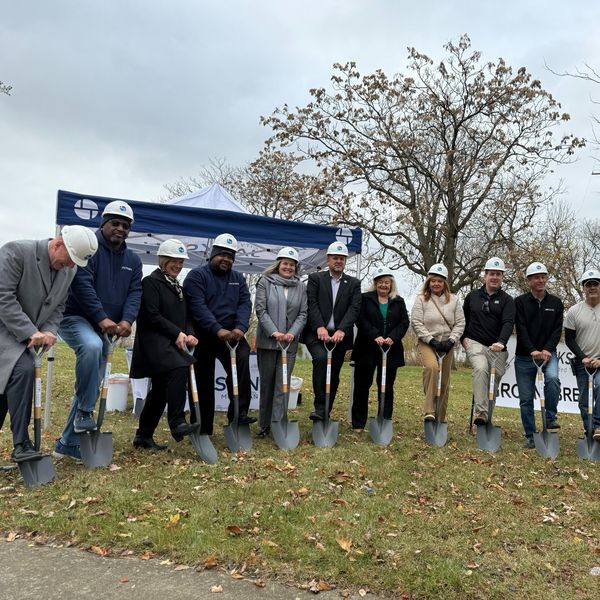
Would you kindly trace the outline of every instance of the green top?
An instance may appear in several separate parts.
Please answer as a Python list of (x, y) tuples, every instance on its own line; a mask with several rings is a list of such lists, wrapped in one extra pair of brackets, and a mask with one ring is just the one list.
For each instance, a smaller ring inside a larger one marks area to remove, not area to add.
[(384, 324), (384, 335), (386, 335), (387, 331), (387, 321), (388, 303), (383, 303), (379, 302), (379, 307), (383, 318)]

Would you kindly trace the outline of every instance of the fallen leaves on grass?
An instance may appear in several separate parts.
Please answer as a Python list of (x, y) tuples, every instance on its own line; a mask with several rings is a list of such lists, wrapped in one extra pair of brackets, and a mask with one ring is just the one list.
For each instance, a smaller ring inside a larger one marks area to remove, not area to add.
[(213, 585), (212, 587), (211, 585), (210, 592), (213, 593), (221, 593), (224, 591), (222, 585)]
[(214, 554), (210, 554), (205, 560), (203, 564), (204, 568), (208, 570), (212, 569), (216, 567), (218, 563), (217, 562), (216, 557)]
[(11, 531), (11, 533), (10, 531), (5, 539), (8, 542), (12, 542), (18, 538), (19, 536), (17, 532)]
[(119, 581), (121, 582), (119, 583), (125, 583), (129, 582), (129, 580), (128, 576), (121, 576)]
[(346, 552), (350, 552), (352, 547), (352, 540), (344, 539), (346, 538), (336, 537), (336, 541), (339, 546)]
[(89, 551), (97, 555), (102, 556), (106, 556), (110, 554), (111, 553), (111, 549), (106, 547), (102, 547), (93, 545), (89, 549)]
[(238, 536), (242, 534), (244, 530), (240, 527), (236, 525), (230, 525), (226, 527), (226, 529), (231, 536)]

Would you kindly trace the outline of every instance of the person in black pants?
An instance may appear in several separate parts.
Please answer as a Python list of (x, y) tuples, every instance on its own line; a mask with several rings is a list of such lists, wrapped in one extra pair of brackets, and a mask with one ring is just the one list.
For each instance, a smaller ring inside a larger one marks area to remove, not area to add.
[(357, 432), (362, 432), (367, 422), (369, 393), (375, 371), (377, 368), (377, 385), (381, 386), (382, 348), (389, 347), (387, 359), (386, 387), (383, 410), (383, 417), (391, 420), (393, 409), (393, 389), (398, 367), (404, 366), (404, 349), (401, 341), (409, 328), (409, 319), (404, 300), (398, 295), (393, 273), (385, 267), (378, 267), (375, 271), (371, 288), (362, 297), (360, 314), (356, 324), (358, 330), (351, 358), (355, 361), (354, 380), (354, 388), (352, 404), (352, 429)]
[[(249, 358), (250, 348), (244, 336), (248, 329), (252, 306), (249, 290), (243, 275), (232, 269), (237, 250), (237, 240), (231, 234), (226, 233), (216, 236), (211, 252), (209, 265), (193, 268), (186, 278), (183, 286), (190, 310), (196, 334), (200, 341), (195, 353), (198, 362), (196, 373), (201, 419), (200, 433), (212, 436), (215, 406), (214, 383), (215, 359), (219, 359), (227, 373), (227, 385), (230, 399), (234, 398), (233, 393), (230, 352), (226, 343), (237, 346), (236, 351), (239, 397), (239, 424), (248, 424), (256, 422), (256, 418), (248, 415), (251, 397)], [(231, 400), (228, 409), (228, 417), (230, 424), (235, 414)]]
[(361, 296), (360, 281), (344, 273), (348, 251), (346, 246), (340, 242), (333, 242), (327, 249), (327, 270), (309, 274), (307, 285), (308, 322), (304, 331), (303, 340), (312, 356), (313, 370), (314, 410), (309, 417), (314, 421), (324, 420), (325, 414), (325, 398), (327, 355), (323, 342), (337, 344), (332, 355), (330, 398), (329, 413), (331, 411), (339, 383), (339, 375), (346, 351), (352, 348), (354, 335), (353, 326), (360, 312)]
[(151, 389), (147, 396), (133, 443), (134, 447), (152, 450), (164, 450), (167, 446), (155, 443), (153, 436), (166, 406), (169, 425), (173, 438), (178, 442), (198, 428), (196, 424), (186, 424), (184, 411), (189, 364), (196, 361), (187, 351), (187, 347), (197, 345), (198, 339), (189, 333), (193, 329), (188, 317), (183, 291), (177, 278), (188, 255), (183, 243), (175, 239), (163, 241), (158, 250), (159, 268), (143, 279), (141, 305), (138, 317), (130, 374), (132, 378), (151, 377)]

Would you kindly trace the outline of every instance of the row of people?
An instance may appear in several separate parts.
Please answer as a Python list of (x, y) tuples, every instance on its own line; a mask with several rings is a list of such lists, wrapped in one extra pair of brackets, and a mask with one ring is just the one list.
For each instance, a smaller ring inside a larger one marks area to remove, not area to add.
[[(138, 328), (130, 376), (152, 378), (152, 385), (134, 442), (135, 447), (158, 448), (152, 436), (166, 404), (172, 436), (177, 440), (197, 429), (197, 423), (186, 423), (183, 411), (188, 365), (195, 361), (201, 411), (201, 433), (212, 435), (214, 416), (214, 362), (217, 357), (229, 372), (227, 343), (236, 344), (241, 423), (255, 422), (248, 412), (250, 403), (249, 346), (245, 338), (253, 305), (244, 277), (233, 269), (238, 242), (228, 233), (216, 237), (208, 264), (192, 270), (181, 286), (177, 278), (187, 257), (185, 246), (176, 240), (168, 240), (159, 248), (159, 268), (142, 282), (141, 261), (124, 243), (133, 223), (133, 212), (128, 204), (116, 200), (105, 207), (101, 226), (95, 235), (83, 228), (68, 228), (47, 246), (48, 264), (37, 277), (33, 298), (47, 306), (45, 277), (54, 283), (63, 268), (72, 282), (65, 305), (66, 288), (53, 295), (52, 328), (40, 321), (23, 298), (13, 299), (15, 290), (26, 289), (21, 280), (23, 263), (32, 260), (41, 242), (4, 247), (0, 260), (16, 276), (5, 281), (0, 303), (6, 309), (0, 337), (16, 357), (5, 362), (0, 380), (1, 404), (11, 408), (15, 457), (30, 457), (34, 451), (27, 437), (27, 392), (33, 381), (21, 381), (31, 362), (24, 345), (54, 344), (57, 321), (65, 308), (59, 334), (76, 352), (75, 393), (65, 429), (55, 445), (54, 456), (79, 458), (79, 433), (95, 429), (93, 413), (107, 350), (105, 335), (127, 337), (137, 317)], [(361, 295), (359, 280), (345, 273), (347, 247), (337, 241), (327, 249), (327, 269), (309, 275), (306, 287), (298, 278), (298, 253), (285, 247), (258, 283), (255, 307), (258, 319), (257, 349), (261, 384), (260, 436), (268, 435), (271, 421), (280, 418), (284, 401), (281, 381), (279, 344), (288, 345), (288, 378), (291, 374), (301, 334), (313, 358), (314, 421), (325, 418), (326, 341), (334, 344), (329, 409), (333, 406), (345, 353), (352, 348), (356, 367), (352, 415), (353, 429), (365, 428), (369, 392), (376, 369), (380, 386), (381, 350), (389, 348), (384, 416), (391, 418), (396, 369), (404, 364), (402, 340), (410, 324), (404, 300), (397, 294), (393, 273), (382, 266), (374, 273), (372, 289)], [(433, 265), (412, 310), (412, 325), (419, 340), (418, 348), (423, 364), (424, 418), (434, 419), (438, 355), (442, 358), (442, 391), (437, 418), (445, 421), (452, 350), (460, 339), (473, 367), (473, 398), (476, 424), (488, 422), (487, 383), (492, 362), (496, 369), (498, 385), (506, 366), (506, 345), (516, 319), (518, 340), (516, 366), (526, 444), (530, 445), (535, 423), (533, 416), (534, 360), (544, 362), (549, 427), (557, 427), (556, 408), (560, 391), (557, 374), (556, 348), (562, 328), (562, 302), (546, 292), (547, 271), (541, 263), (530, 264), (526, 276), (531, 292), (514, 300), (501, 289), (505, 267), (501, 259), (493, 258), (486, 263), (482, 288), (469, 293), (462, 307), (448, 287), (446, 267)], [(600, 367), (598, 307), (600, 274), (592, 269), (581, 278), (585, 299), (566, 314), (566, 341), (575, 356), (574, 365), (580, 389), (580, 406), (587, 407), (586, 370)], [(596, 402), (594, 421), (595, 434), (600, 437), (600, 403)], [(196, 346), (195, 359), (186, 351), (189, 346)], [(67, 238), (80, 240), (74, 250)], [(69, 259), (54, 259), (57, 250)], [(596, 376), (594, 390), (597, 397), (600, 383)], [(18, 333), (10, 319), (22, 326)], [(231, 398), (231, 377), (226, 378)], [(354, 344), (354, 324), (359, 332)], [(77, 251), (87, 252), (81, 261)], [(23, 338), (24, 329), (34, 332)], [(231, 405), (227, 417), (234, 418)]]

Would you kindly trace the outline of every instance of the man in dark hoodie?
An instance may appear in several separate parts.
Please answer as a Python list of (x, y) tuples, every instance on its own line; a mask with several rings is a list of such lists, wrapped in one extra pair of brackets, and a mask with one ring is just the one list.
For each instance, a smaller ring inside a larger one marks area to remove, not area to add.
[(79, 268), (71, 286), (59, 334), (62, 338), (76, 352), (76, 373), (75, 392), (71, 408), (64, 431), (56, 443), (53, 456), (60, 459), (66, 456), (80, 461), (79, 434), (97, 429), (93, 413), (105, 367), (108, 345), (103, 335), (125, 337), (131, 335), (131, 327), (137, 316), (141, 300), (142, 264), (140, 258), (127, 248), (125, 241), (133, 223), (133, 211), (127, 203), (122, 201), (113, 201), (106, 206), (102, 214), (102, 224), (96, 235), (98, 242), (98, 251), (85, 268)]
[[(230, 400), (233, 394), (230, 352), (225, 342), (233, 345), (237, 343), (236, 354), (239, 394), (239, 424), (255, 423), (256, 418), (248, 416), (251, 395), (249, 361), (250, 347), (244, 336), (248, 329), (252, 306), (249, 290), (243, 275), (232, 269), (238, 247), (236, 238), (227, 232), (216, 236), (211, 252), (209, 264), (192, 269), (185, 279), (183, 287), (199, 342), (195, 352), (197, 363), (195, 371), (199, 396), (201, 419), (200, 434), (212, 435), (215, 405), (214, 386), (215, 358), (219, 359), (227, 373), (227, 384)], [(233, 421), (233, 406), (231, 401), (228, 408), (228, 420)]]

